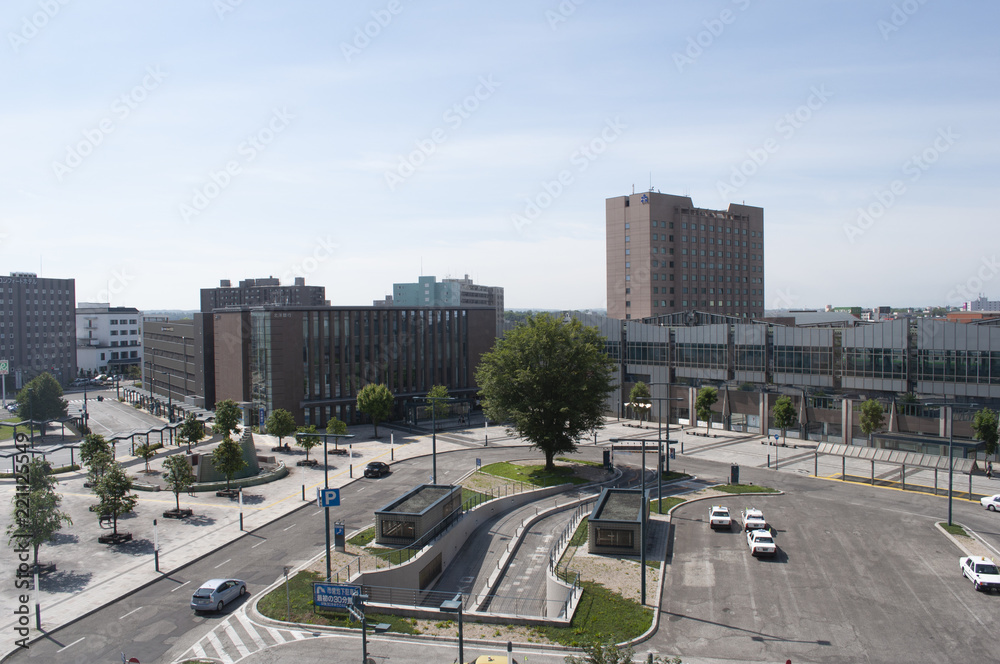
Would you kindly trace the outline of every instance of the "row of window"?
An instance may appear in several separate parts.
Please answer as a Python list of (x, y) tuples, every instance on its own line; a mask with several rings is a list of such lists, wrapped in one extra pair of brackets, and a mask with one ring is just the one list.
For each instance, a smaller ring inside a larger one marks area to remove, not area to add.
[(125, 324), (137, 324), (137, 319), (121, 319), (120, 321), (116, 319), (109, 320), (109, 324), (113, 325), (120, 324), (124, 325)]

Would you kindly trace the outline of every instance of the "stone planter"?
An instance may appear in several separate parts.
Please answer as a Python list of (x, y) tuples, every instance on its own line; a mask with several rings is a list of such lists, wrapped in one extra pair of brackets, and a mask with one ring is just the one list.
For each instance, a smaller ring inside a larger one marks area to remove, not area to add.
[(118, 544), (131, 541), (133, 537), (131, 533), (124, 533), (120, 532), (118, 533), (99, 536), (98, 541), (103, 544)]
[(296, 463), (297, 466), (305, 466), (312, 467), (318, 465), (318, 461), (313, 459), (307, 460), (301, 460)]
[(239, 493), (239, 489), (223, 489), (216, 492), (216, 497), (227, 497), (231, 499), (238, 497)]
[(162, 512), (164, 518), (177, 519), (182, 519), (193, 515), (193, 510), (185, 508), (183, 509), (175, 509)]

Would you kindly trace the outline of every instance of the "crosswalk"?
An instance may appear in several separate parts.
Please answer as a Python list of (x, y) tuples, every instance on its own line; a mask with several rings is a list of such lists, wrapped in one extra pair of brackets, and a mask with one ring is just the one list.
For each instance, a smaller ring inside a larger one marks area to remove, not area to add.
[(233, 664), (254, 653), (282, 643), (305, 639), (313, 635), (299, 630), (280, 629), (254, 624), (242, 610), (228, 617), (200, 640), (172, 664), (177, 664), (192, 659), (204, 659), (217, 660), (227, 664)]

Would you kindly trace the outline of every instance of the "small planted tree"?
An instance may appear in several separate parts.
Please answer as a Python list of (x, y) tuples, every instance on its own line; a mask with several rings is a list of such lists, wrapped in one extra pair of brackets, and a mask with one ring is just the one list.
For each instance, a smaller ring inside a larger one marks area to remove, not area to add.
[(872, 434), (883, 426), (885, 420), (883, 407), (880, 402), (874, 399), (867, 399), (861, 406), (860, 427), (862, 431), (868, 438), (868, 442), (869, 448), (872, 444)]
[(127, 474), (121, 464), (114, 462), (96, 484), (95, 491), (100, 501), (93, 508), (101, 516), (109, 516), (112, 521), (113, 531), (111, 537), (99, 538), (99, 541), (114, 543), (131, 539), (131, 534), (124, 538), (117, 532), (117, 519), (121, 515), (132, 511), (137, 503), (137, 496), (132, 493), (133, 481)]
[(232, 400), (224, 400), (216, 404), (215, 414), (213, 428), (214, 433), (223, 435), (224, 438), (231, 438), (233, 434), (240, 428), (242, 421), (242, 412), (238, 404)]
[(649, 412), (651, 404), (651, 394), (648, 385), (640, 380), (632, 388), (629, 395), (629, 402), (631, 407), (639, 412), (639, 416), (640, 424), (643, 420), (645, 415)]
[(315, 434), (318, 432), (314, 424), (307, 427), (298, 427), (298, 433), (307, 435), (299, 435), (296, 439), (296, 444), (304, 449), (306, 453), (306, 463), (309, 464), (309, 455), (311, 450), (322, 442), (322, 437), (308, 434)]
[(718, 401), (718, 392), (716, 388), (709, 386), (705, 386), (699, 390), (695, 405), (698, 418), (706, 421), (706, 436), (710, 430), (713, 413), (712, 406)]
[[(266, 426), (268, 433), (278, 437), (279, 448), (282, 448), (281, 442), (283, 438), (292, 434), (296, 431), (296, 423), (292, 414), (288, 411), (284, 409), (277, 409), (266, 419)], [(284, 449), (290, 449), (285, 444)]]
[(215, 449), (212, 454), (212, 461), (214, 468), (226, 476), (226, 484), (225, 495), (232, 495), (233, 491), (230, 487), (232, 476), (246, 467), (247, 463), (243, 458), (242, 449), (238, 442), (227, 435)]
[(370, 417), (374, 426), (374, 437), (378, 438), (377, 425), (388, 417), (392, 411), (394, 398), (390, 390), (383, 384), (370, 383), (360, 390), (357, 397), (357, 407), (360, 412), (364, 413)]
[(443, 385), (433, 385), (427, 395), (427, 408), (432, 417), (432, 421), (442, 419), (447, 416), (450, 411), (448, 403), (449, 398), (447, 387)]
[(150, 460), (156, 455), (152, 445), (147, 442), (140, 445), (135, 448), (136, 456), (143, 459), (145, 463), (144, 473), (149, 474), (151, 471), (149, 467)]
[(338, 418), (334, 417), (327, 422), (326, 432), (329, 434), (344, 435), (348, 435), (348, 428), (347, 424)]
[(164, 460), (164, 481), (168, 489), (175, 493), (176, 509), (163, 513), (166, 518), (179, 518), (191, 515), (192, 509), (181, 510), (179, 504), (179, 494), (191, 487), (195, 480), (195, 476), (187, 458), (180, 454), (175, 454)]
[(203, 423), (197, 419), (198, 418), (191, 412), (187, 417), (178, 431), (177, 437), (179, 442), (187, 444), (189, 453), (190, 453), (192, 444), (196, 444), (205, 437), (205, 428)]
[(111, 455), (111, 447), (109, 442), (105, 440), (103, 436), (96, 434), (87, 434), (79, 447), (81, 463), (85, 466), (89, 466), (92, 458), (96, 453), (103, 451)]
[(987, 455), (993, 454), (997, 451), (998, 437), (998, 423), (997, 414), (989, 408), (984, 408), (976, 412), (972, 425), (975, 439), (985, 442), (985, 451)]
[(31, 546), (33, 550), (33, 562), (37, 566), (39, 548), (45, 541), (50, 541), (63, 524), (72, 525), (72, 519), (59, 509), (61, 502), (61, 497), (55, 490), (57, 479), (50, 474), (51, 468), (46, 460), (36, 457), (19, 468), (18, 475), (27, 477), (27, 491), (18, 491), (12, 499), (12, 519), (6, 530), (8, 537), (8, 545), (20, 548)]
[(783, 445), (785, 441), (786, 430), (795, 425), (798, 419), (797, 413), (790, 396), (782, 396), (777, 399), (773, 408), (774, 425), (781, 430)]
[(97, 482), (105, 475), (107, 471), (114, 462), (114, 459), (109, 448), (95, 450), (88, 458), (86, 465), (88, 472), (88, 484), (92, 487), (96, 487)]

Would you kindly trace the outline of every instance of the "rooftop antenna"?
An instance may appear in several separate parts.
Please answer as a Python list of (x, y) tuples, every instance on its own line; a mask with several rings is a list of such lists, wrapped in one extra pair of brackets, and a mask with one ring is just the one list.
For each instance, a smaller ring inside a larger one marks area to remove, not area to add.
[(649, 191), (651, 192), (653, 191), (651, 175), (651, 170), (650, 172), (650, 178), (649, 183), (650, 181), (649, 187)]

